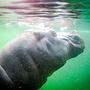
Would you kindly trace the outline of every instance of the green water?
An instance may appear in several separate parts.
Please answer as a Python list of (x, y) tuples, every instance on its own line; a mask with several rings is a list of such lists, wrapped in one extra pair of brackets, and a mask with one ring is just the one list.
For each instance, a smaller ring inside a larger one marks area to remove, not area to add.
[[(90, 13), (86, 12), (85, 18), (82, 14), (81, 16), (82, 18), (77, 21), (77, 23), (75, 25), (74, 29), (79, 32), (81, 36), (85, 42), (85, 48), (84, 52), (80, 55), (74, 58), (69, 60), (63, 67), (56, 71), (49, 77), (48, 76), (47, 82), (38, 90), (90, 90), (90, 19), (89, 15), (90, 17)], [(1, 24), (2, 22), (0, 21), (0, 48), (4, 47), (5, 43), (6, 44), (19, 33), (23, 32), (24, 29), (26, 29), (28, 28), (23, 26), (19, 27), (15, 26), (10, 27), (6, 27), (5, 24)], [(58, 29), (57, 25), (54, 25), (55, 29), (55, 31), (58, 31)], [(66, 0), (71, 2), (74, 0)], [(81, 0), (76, 0), (76, 1), (80, 1)], [(75, 2), (75, 0), (73, 1)], [(84, 20), (83, 18), (83, 17), (84, 17)]]

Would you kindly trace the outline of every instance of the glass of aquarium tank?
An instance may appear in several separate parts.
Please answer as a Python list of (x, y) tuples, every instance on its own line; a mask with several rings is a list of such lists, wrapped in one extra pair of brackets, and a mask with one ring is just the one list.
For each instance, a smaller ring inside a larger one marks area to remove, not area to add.
[(0, 54), (0, 89), (15, 90), (21, 89), (22, 90), (90, 90), (90, 38), (89, 40), (90, 34), (90, 0), (0, 0)]

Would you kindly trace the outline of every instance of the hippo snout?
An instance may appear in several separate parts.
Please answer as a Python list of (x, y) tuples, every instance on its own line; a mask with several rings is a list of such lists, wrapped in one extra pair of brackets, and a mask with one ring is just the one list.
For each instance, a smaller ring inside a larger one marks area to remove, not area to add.
[(70, 45), (70, 55), (71, 57), (75, 57), (84, 51), (85, 45), (84, 41), (83, 40), (78, 33), (74, 32), (70, 34), (69, 33), (68, 37)]

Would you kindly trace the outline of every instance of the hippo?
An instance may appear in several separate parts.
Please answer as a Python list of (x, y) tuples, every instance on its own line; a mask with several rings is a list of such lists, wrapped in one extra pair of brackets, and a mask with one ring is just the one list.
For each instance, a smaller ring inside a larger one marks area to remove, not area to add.
[(77, 56), (83, 52), (85, 47), (84, 41), (82, 39), (78, 33), (74, 32), (64, 32), (46, 31), (34, 31), (36, 32), (30, 31), (24, 31), (18, 35), (3, 47), (0, 52), (0, 89), (13, 90), (36, 90), (40, 88), (47, 80), (48, 77), (53, 74), (53, 72), (62, 67), (66, 62), (68, 60)]

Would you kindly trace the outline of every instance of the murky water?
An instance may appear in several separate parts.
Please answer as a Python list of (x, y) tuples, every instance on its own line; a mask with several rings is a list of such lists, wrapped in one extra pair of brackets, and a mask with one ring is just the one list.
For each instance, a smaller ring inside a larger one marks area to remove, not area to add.
[(54, 30), (58, 32), (67, 31), (75, 31), (79, 32), (82, 38), (84, 39), (85, 43), (85, 49), (84, 53), (75, 58), (68, 61), (63, 67), (56, 71), (53, 75), (49, 77), (47, 81), (39, 90), (90, 90), (90, 38), (89, 40), (90, 34), (90, 1), (88, 0), (10, 0), (8, 1), (4, 0), (0, 0), (0, 46), (1, 48), (8, 42), (13, 38), (19, 33), (23, 32), (25, 30), (33, 30), (31, 31), (40, 30)]

